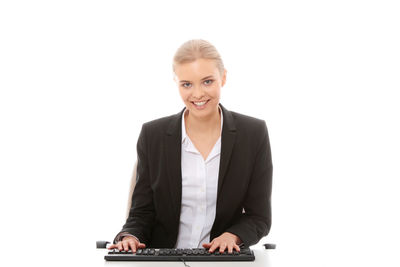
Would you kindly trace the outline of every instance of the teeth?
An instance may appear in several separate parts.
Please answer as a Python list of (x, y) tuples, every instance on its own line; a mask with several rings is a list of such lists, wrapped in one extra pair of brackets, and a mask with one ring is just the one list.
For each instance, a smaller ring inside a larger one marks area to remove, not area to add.
[(202, 106), (208, 101), (205, 101), (201, 102), (195, 102), (193, 103), (197, 106)]

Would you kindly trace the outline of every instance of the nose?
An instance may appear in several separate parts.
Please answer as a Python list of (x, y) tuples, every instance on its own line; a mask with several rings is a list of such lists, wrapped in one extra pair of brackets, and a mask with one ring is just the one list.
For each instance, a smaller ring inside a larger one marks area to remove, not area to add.
[(200, 99), (204, 96), (204, 92), (203, 88), (199, 85), (195, 86), (194, 87), (192, 93), (193, 98)]

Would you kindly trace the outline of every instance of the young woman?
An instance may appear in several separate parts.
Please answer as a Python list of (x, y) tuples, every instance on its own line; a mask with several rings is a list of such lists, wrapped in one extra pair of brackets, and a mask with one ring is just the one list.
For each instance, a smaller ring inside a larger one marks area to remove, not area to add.
[(139, 248), (149, 247), (160, 248), (185, 248), (204, 247), (212, 252), (217, 249), (231, 253), (234, 249), (238, 251), (241, 244), (247, 247), (256, 243), (269, 232), (271, 225), (271, 213), (272, 165), (269, 139), (265, 121), (230, 111), (220, 104), (220, 92), (226, 81), (226, 70), (219, 54), (213, 45), (204, 40), (196, 39), (184, 43), (176, 52), (173, 62), (174, 79), (178, 86), (185, 108), (177, 114), (148, 122), (143, 124), (137, 145), (137, 182), (132, 197), (132, 204), (128, 219), (110, 247), (134, 252)]

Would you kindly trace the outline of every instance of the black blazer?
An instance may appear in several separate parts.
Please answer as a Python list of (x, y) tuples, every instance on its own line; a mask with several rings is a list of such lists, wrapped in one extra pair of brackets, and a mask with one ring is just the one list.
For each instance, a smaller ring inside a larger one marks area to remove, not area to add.
[[(264, 236), (268, 234), (271, 226), (271, 211), (272, 165), (269, 139), (265, 121), (227, 110), (219, 103), (223, 114), (223, 125), (221, 137), (221, 149), (216, 208), (216, 215), (210, 236), (211, 240), (225, 232), (230, 232), (240, 237), (246, 247), (255, 244)], [(148, 247), (161, 248), (171, 248), (175, 246), (179, 227), (182, 189), (181, 180), (181, 127), (183, 110), (177, 114), (148, 122), (143, 124), (137, 143), (137, 171), (136, 184), (132, 197), (132, 205), (127, 219), (121, 232), (128, 232), (134, 235)]]

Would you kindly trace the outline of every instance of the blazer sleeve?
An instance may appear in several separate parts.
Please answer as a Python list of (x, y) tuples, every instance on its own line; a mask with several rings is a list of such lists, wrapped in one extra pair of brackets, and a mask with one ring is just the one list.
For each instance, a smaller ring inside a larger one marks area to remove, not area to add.
[(257, 153), (249, 183), (249, 185), (243, 205), (243, 211), (240, 217), (227, 231), (236, 235), (241, 239), (245, 247), (248, 247), (256, 243), (264, 236), (268, 235), (271, 225), (271, 202), (272, 180), (273, 165), (272, 164), (270, 144), (269, 140), (267, 127), (265, 121), (262, 128), (261, 141), (260, 139)]
[[(128, 217), (121, 231), (117, 235), (116, 237), (123, 232), (127, 232), (138, 238), (141, 242), (146, 244), (150, 239), (151, 235), (151, 231), (155, 218), (155, 211), (153, 201), (153, 193), (150, 182), (149, 169), (147, 150), (147, 139), (145, 129), (145, 125), (143, 125), (137, 143), (137, 165), (136, 184), (132, 196), (132, 202)], [(115, 237), (114, 242), (115, 244), (117, 241)]]

